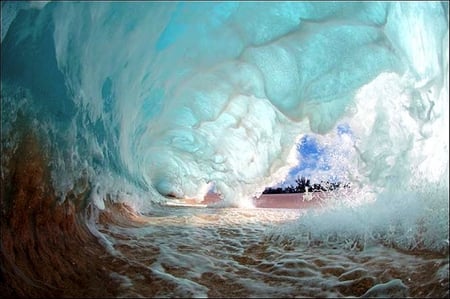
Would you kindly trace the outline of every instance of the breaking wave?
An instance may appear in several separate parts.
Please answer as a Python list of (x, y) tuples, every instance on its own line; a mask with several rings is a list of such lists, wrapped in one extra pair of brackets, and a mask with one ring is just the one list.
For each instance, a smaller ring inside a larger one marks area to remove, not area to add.
[[(169, 253), (151, 267), (152, 277), (123, 276), (118, 269), (140, 269), (145, 255), (179, 252), (160, 240), (138, 253), (134, 252), (140, 229), (159, 226), (147, 217), (163, 217), (158, 235), (175, 235), (192, 230), (192, 218), (209, 227), (221, 223), (229, 229), (241, 220), (242, 229), (224, 237), (224, 231), (207, 230), (205, 238), (213, 241), (218, 235), (232, 242), (256, 230), (270, 246), (258, 243), (261, 254), (284, 247), (359, 250), (378, 244), (405, 251), (424, 250), (439, 254), (448, 254), (448, 135), (448, 2), (290, 2), (268, 3), (234, 2), (80, 2), (2, 2), (1, 76), (2, 120), (2, 291), (23, 296), (68, 296), (139, 295), (219, 296), (227, 293), (202, 289), (205, 277), (190, 276), (187, 265), (182, 272), (186, 280), (169, 280), (168, 264), (176, 264)], [(291, 169), (303, 161), (296, 154), (296, 143), (308, 135), (327, 148), (328, 170), (352, 184), (351, 192), (329, 194), (323, 207), (293, 216), (249, 208), (265, 187), (283, 181)], [(214, 216), (198, 216), (196, 210), (167, 210), (163, 203), (174, 198), (201, 202), (211, 183), (223, 201), (221, 207), (225, 223)], [(369, 279), (372, 293), (385, 287), (403, 290), (405, 281)], [(286, 255), (285, 274), (279, 274), (274, 264), (260, 271), (274, 275), (291, 275)], [(112, 285), (111, 278), (122, 281), (121, 287), (134, 285), (133, 292), (123, 293)], [(438, 285), (448, 276), (448, 257), (442, 269), (436, 271)], [(143, 280), (160, 286), (161, 293), (145, 293)], [(244, 241), (225, 252), (245, 251), (241, 258), (251, 255)], [(241, 285), (247, 292), (233, 294), (239, 296), (258, 295), (257, 289)], [(211, 267), (197, 270), (205, 275), (221, 263), (209, 260)], [(264, 290), (275, 296), (287, 296), (272, 286)], [(43, 265), (40, 261), (54, 261), (41, 273), (32, 272)], [(272, 217), (287, 217), (267, 230), (264, 223), (274, 223)], [(330, 296), (354, 294), (344, 288)], [(186, 219), (186, 224), (169, 225), (173, 219)], [(219, 283), (229, 275), (221, 272), (215, 278)], [(107, 260), (115, 269), (102, 270)], [(304, 263), (322, 267), (312, 258)], [(254, 263), (271, 262), (254, 256)], [(262, 226), (249, 228), (247, 220)], [(92, 273), (83, 280), (80, 273)], [(86, 243), (86, 251), (76, 249)], [(248, 267), (253, 261), (241, 261)]]

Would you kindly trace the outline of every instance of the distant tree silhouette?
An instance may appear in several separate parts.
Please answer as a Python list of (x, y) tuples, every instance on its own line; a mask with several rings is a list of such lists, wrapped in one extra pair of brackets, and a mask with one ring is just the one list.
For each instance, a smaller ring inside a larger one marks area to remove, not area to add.
[(306, 188), (308, 188), (308, 192), (310, 189), (311, 191), (310, 180), (305, 178), (306, 177), (296, 178), (297, 187), (296, 185), (295, 189), (295, 193), (302, 193), (306, 192)]
[(345, 188), (349, 188), (351, 184), (347, 183), (343, 185), (339, 182), (335, 183), (327, 181), (326, 182), (322, 181), (318, 184), (316, 183), (311, 186), (310, 180), (303, 177), (297, 177), (296, 181), (296, 186), (290, 185), (284, 188), (279, 187), (275, 188), (267, 187), (263, 192), (263, 194), (272, 194), (295, 193), (305, 193), (308, 189), (308, 192), (315, 192), (330, 191), (338, 189), (342, 187)]

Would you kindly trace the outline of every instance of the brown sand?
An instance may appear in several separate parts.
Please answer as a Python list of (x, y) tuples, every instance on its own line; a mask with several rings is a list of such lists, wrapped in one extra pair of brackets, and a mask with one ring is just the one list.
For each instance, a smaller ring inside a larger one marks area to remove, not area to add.
[[(262, 194), (260, 197), (253, 199), (253, 203), (256, 208), (275, 208), (298, 209), (303, 209), (315, 207), (320, 207), (321, 204), (323, 204), (329, 193), (325, 192), (314, 192), (309, 194), (303, 193), (275, 194)], [(199, 202), (197, 199), (184, 198), (182, 199), (176, 199), (186, 204), (204, 204), (212, 206), (215, 204), (220, 203), (222, 200), (221, 195), (211, 192), (205, 195), (202, 201)]]
[[(314, 192), (309, 194), (301, 193), (277, 194), (263, 194), (258, 198), (253, 200), (255, 207), (260, 208), (278, 208), (299, 209), (303, 209), (315, 207), (319, 207), (323, 202), (327, 196), (327, 192)], [(309, 195), (312, 198), (308, 198)]]
[[(106, 229), (109, 225), (111, 229), (103, 232), (118, 241), (114, 249), (121, 252), (121, 256), (112, 256), (86, 226), (86, 218), (95, 214), (86, 203), (89, 188), (85, 185), (85, 192), (77, 196), (70, 194), (64, 204), (58, 204), (49, 180), (50, 176), (46, 155), (35, 136), (25, 133), (18, 147), (13, 153), (9, 153), (8, 167), (10, 175), (2, 177), (0, 231), (0, 293), (2, 298), (23, 297), (59, 298), (64, 297), (98, 297), (143, 296), (150, 297), (167, 296), (179, 287), (176, 282), (164, 279), (148, 270), (147, 266), (157, 260), (161, 250), (157, 245), (158, 238), (164, 238), (165, 230), (160, 237), (149, 235), (144, 238), (126, 233), (126, 228), (130, 228), (130, 232), (146, 223), (145, 219), (126, 205), (107, 202), (106, 209), (98, 214), (97, 222)], [(349, 254), (345, 257), (312, 253), (310, 257), (301, 252), (295, 256), (296, 246), (270, 247), (275, 245), (269, 240), (261, 241), (253, 231), (244, 234), (238, 229), (231, 227), (217, 228), (218, 237), (214, 240), (219, 245), (212, 248), (218, 257), (233, 254), (233, 260), (240, 266), (216, 272), (205, 272), (194, 280), (209, 288), (208, 297), (243, 297), (255, 295), (241, 285), (242, 279), (253, 273), (267, 284), (277, 286), (286, 282), (286, 277), (298, 278), (305, 277), (306, 281), (319, 283), (327, 281), (329, 285), (320, 294), (315, 287), (310, 294), (301, 282), (292, 294), (319, 296), (330, 295), (330, 288), (341, 296), (360, 296), (376, 283), (383, 283), (398, 277), (409, 286), (411, 297), (448, 297), (448, 278), (437, 279), (432, 277), (447, 264), (449, 259), (421, 252), (411, 252), (389, 256), (369, 256)], [(320, 205), (323, 194), (315, 193), (312, 200), (308, 201), (300, 194), (263, 195), (254, 201), (257, 208), (308, 208)], [(166, 272), (181, 278), (189, 275), (190, 271), (164, 262), (162, 266)], [(205, 246), (190, 247), (188, 243), (177, 249), (188, 257), (203, 250)], [(403, 267), (409, 263), (398, 263), (398, 257), (412, 256), (405, 261), (417, 261), (412, 271)], [(120, 275), (128, 277), (133, 283), (133, 287), (120, 283)], [(371, 274), (354, 272), (361, 267), (367, 268), (375, 267)], [(204, 202), (216, 202), (219, 197), (207, 197)], [(236, 273), (236, 280), (227, 279), (228, 273)], [(305, 261), (311, 272), (303, 270)], [(181, 226), (175, 233), (184, 232)], [(237, 242), (241, 237), (245, 242)]]

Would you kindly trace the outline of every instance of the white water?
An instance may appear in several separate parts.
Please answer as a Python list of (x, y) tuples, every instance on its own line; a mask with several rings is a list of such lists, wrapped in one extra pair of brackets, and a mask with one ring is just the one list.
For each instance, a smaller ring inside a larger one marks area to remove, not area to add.
[[(137, 228), (122, 227), (113, 225), (97, 226), (115, 250), (116, 259), (124, 262), (124, 266), (116, 268), (117, 272), (111, 273), (111, 278), (119, 287), (119, 297), (131, 296), (158, 297), (269, 297), (275, 298), (298, 297), (379, 297), (388, 298), (445, 296), (445, 290), (448, 286), (448, 257), (402, 252), (376, 242), (363, 244), (364, 239), (355, 240), (348, 234), (331, 235), (319, 240), (301, 228), (294, 230), (292, 224), (305, 217), (305, 211), (290, 209), (253, 209), (174, 208), (156, 211), (152, 215), (141, 218), (143, 225)], [(276, 231), (291, 229), (285, 239)]]
[[(304, 226), (320, 239), (335, 233), (357, 235), (389, 232), (390, 226), (399, 223), (393, 239), (404, 248), (414, 248), (417, 240), (402, 232), (416, 233), (420, 222), (425, 221), (425, 247), (438, 251), (448, 247), (448, 5), (437, 2), (389, 2), (339, 3), (329, 2), (257, 3), (149, 2), (129, 3), (107, 2), (51, 2), (19, 11), (16, 4), (2, 2), (2, 148), (15, 148), (15, 122), (20, 114), (33, 121), (34, 128), (46, 135), (51, 152), (52, 182), (62, 201), (69, 192), (79, 192), (79, 181), (85, 179), (90, 190), (89, 200), (102, 209), (106, 197), (126, 202), (140, 212), (148, 212), (169, 193), (180, 197), (201, 198), (204, 187), (212, 181), (229, 205), (241, 206), (266, 186), (282, 180), (295, 163), (295, 142), (306, 134), (314, 134), (321, 142), (330, 146), (336, 170), (353, 183), (356, 192), (363, 192), (356, 202), (377, 202), (363, 208), (354, 208), (354, 200), (335, 211), (308, 217), (282, 232), (293, 240), (293, 230)], [(347, 122), (354, 134), (344, 148), (333, 132), (340, 122)], [(2, 175), (8, 175), (7, 157), (2, 157)]]

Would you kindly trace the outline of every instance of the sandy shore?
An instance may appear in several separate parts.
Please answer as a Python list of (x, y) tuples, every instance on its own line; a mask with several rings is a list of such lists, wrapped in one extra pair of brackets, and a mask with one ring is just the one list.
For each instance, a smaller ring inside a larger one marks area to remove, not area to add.
[[(300, 209), (315, 207), (319, 206), (325, 199), (329, 196), (327, 192), (312, 192), (310, 193), (298, 193), (276, 194), (263, 194), (259, 197), (253, 199), (253, 203), (256, 208), (277, 208)], [(213, 193), (209, 193), (205, 195), (204, 200), (199, 203), (194, 199), (183, 199), (182, 201), (187, 204), (201, 204), (212, 205), (221, 202), (222, 198), (217, 194)]]
[(311, 193), (299, 193), (277, 194), (262, 194), (260, 197), (253, 200), (255, 207), (260, 208), (280, 208), (301, 209), (315, 207), (319, 206), (327, 196), (327, 192), (315, 192)]

